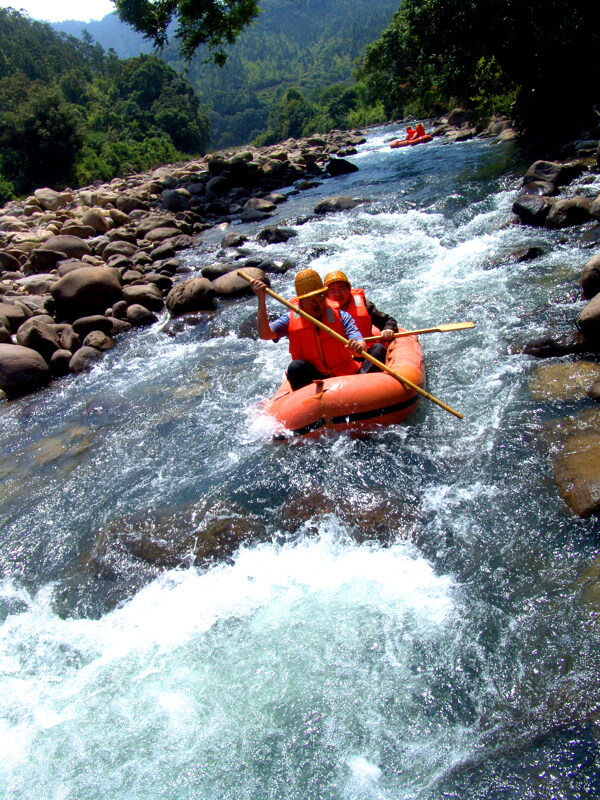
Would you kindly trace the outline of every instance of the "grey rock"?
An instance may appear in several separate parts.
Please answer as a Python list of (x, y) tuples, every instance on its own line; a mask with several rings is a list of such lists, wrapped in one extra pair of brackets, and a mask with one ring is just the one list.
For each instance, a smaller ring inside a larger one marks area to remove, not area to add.
[(27, 347), (11, 344), (0, 344), (0, 389), (10, 398), (21, 396), (46, 385), (50, 379), (50, 372), (45, 360), (38, 352)]
[(71, 373), (78, 374), (86, 372), (92, 369), (103, 357), (101, 352), (95, 348), (91, 347), (81, 347), (71, 358), (69, 362), (69, 370)]

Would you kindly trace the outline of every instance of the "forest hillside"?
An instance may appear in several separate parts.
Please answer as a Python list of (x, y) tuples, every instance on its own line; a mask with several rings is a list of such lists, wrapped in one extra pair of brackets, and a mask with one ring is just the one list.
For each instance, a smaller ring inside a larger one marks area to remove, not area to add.
[[(160, 55), (164, 61), (185, 76), (206, 108), (211, 127), (211, 147), (220, 148), (247, 143), (262, 134), (269, 141), (326, 130), (333, 127), (349, 127), (385, 121), (383, 107), (379, 101), (373, 104), (354, 80), (353, 73), (368, 44), (378, 38), (389, 23), (398, 6), (397, 0), (262, 0), (262, 12), (255, 25), (244, 32), (236, 43), (227, 49), (227, 61), (223, 67), (207, 62), (208, 50), (202, 47), (187, 65), (180, 56), (177, 40), (171, 40)], [(65, 22), (54, 25), (55, 29), (79, 36), (84, 28), (105, 49), (113, 48), (120, 57), (136, 55), (142, 50), (149, 51), (151, 46), (136, 32), (112, 14), (95, 23)]]

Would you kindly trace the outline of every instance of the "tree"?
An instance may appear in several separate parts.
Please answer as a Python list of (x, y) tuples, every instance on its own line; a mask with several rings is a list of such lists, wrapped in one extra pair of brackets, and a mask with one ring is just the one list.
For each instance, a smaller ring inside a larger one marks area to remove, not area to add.
[(168, 39), (167, 29), (175, 17), (178, 25), (174, 35), (181, 39), (181, 53), (188, 61), (201, 44), (208, 44), (210, 60), (222, 65), (227, 57), (223, 48), (225, 44), (233, 44), (244, 28), (251, 24), (260, 12), (257, 0), (115, 0), (119, 17), (162, 49)]
[(63, 186), (72, 179), (75, 158), (81, 147), (83, 138), (80, 121), (72, 106), (67, 105), (59, 92), (53, 89), (42, 89), (36, 93), (14, 113), (5, 114), (0, 121), (0, 151), (2, 155), (2, 172), (13, 184), (18, 192), (26, 192), (39, 185)]
[(600, 40), (598, 5), (564, 0), (466, 0), (403, 0), (402, 6), (380, 39), (368, 47), (360, 75), (386, 104), (402, 111), (408, 103), (429, 98), (429, 106), (434, 101), (458, 101), (472, 106), (476, 97), (484, 99), (489, 92), (516, 95), (513, 113), (523, 136), (551, 143), (594, 131), (599, 119), (594, 107), (600, 102), (600, 62), (597, 57)]

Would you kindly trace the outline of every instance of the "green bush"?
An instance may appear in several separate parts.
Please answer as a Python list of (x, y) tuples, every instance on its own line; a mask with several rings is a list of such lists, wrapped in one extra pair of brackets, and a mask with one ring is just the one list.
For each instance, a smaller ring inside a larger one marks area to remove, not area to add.
[(0, 205), (3, 205), (9, 201), (15, 198), (14, 187), (12, 183), (4, 178), (0, 174)]

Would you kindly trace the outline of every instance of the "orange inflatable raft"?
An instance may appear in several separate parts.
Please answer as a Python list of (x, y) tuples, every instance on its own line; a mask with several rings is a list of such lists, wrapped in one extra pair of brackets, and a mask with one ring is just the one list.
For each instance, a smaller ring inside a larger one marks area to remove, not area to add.
[[(387, 373), (381, 372), (334, 377), (315, 382), (292, 393), (287, 379), (274, 395), (263, 406), (261, 413), (275, 419), (279, 431), (273, 436), (276, 441), (284, 441), (293, 437), (315, 438), (330, 431), (340, 432), (347, 431), (354, 435), (365, 434), (382, 426), (401, 423), (414, 411), (421, 397), (414, 390), (407, 387)], [(408, 336), (392, 340), (387, 351), (386, 364), (394, 371), (420, 387), (424, 388), (425, 376), (422, 348), (416, 336)]]
[(390, 147), (393, 149), (407, 146), (411, 146), (431, 141), (434, 139), (430, 134), (426, 134), (421, 136), (410, 139), (399, 140), (395, 140), (390, 143)]

